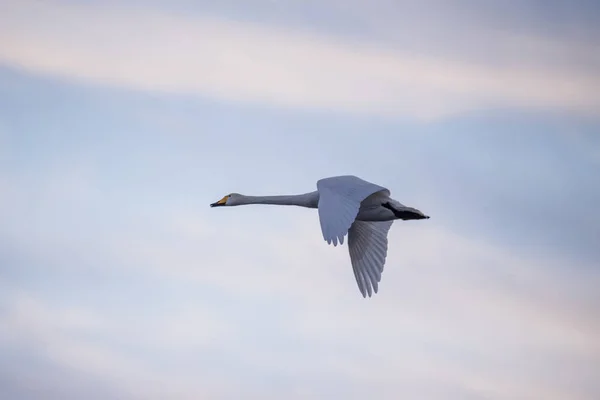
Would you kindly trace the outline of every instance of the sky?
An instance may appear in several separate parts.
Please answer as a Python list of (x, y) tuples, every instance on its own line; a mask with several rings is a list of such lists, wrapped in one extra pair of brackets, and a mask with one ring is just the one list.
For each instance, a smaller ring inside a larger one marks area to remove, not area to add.
[[(0, 7), (0, 398), (14, 400), (125, 399), (347, 399), (498, 400), (502, 399), (591, 400), (600, 397), (600, 79), (600, 7), (596, 1), (522, 1), (516, 2), (307, 0), (138, 1), (3, 0)], [(313, 191), (319, 178), (352, 174), (389, 188), (394, 198), (431, 216), (430, 220), (395, 222), (390, 230), (388, 256), (378, 294), (364, 300), (355, 284), (346, 245), (334, 247), (323, 242), (316, 210), (290, 207), (253, 206), (211, 209), (208, 205), (232, 191), (250, 195), (291, 194)]]

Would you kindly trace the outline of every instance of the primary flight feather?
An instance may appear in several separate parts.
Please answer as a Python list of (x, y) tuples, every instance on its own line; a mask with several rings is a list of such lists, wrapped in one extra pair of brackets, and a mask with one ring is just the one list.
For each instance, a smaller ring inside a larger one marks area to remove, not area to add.
[(359, 289), (364, 297), (377, 293), (387, 254), (388, 243), (387, 234), (394, 220), (416, 220), (430, 218), (417, 209), (405, 206), (390, 197), (390, 191), (386, 188), (366, 181), (355, 176), (347, 175), (325, 178), (317, 181), (317, 191), (296, 195), (266, 196), (247, 196), (236, 193), (228, 194), (218, 201), (209, 205), (212, 207), (257, 204), (291, 205), (318, 209), (319, 220), (323, 237), (326, 242), (335, 246), (339, 243), (343, 245), (344, 237), (348, 235), (348, 244), (350, 258), (355, 278)]

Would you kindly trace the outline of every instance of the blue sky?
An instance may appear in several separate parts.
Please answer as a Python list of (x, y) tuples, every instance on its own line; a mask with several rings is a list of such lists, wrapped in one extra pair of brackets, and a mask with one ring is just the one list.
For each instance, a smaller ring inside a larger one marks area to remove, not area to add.
[[(594, 399), (600, 395), (600, 253), (599, 246), (600, 103), (598, 6), (593, 2), (514, 2), (496, 6), (470, 1), (442, 2), (277, 1), (155, 2), (4, 1), (0, 6), (0, 353), (0, 392), (10, 399), (163, 399), (311, 398), (528, 399)], [(390, 232), (390, 250), (378, 295), (365, 301), (356, 287), (345, 246), (334, 248), (323, 243), (315, 210), (271, 207), (208, 208), (208, 204), (233, 191), (251, 195), (312, 192), (319, 177), (354, 174), (390, 188), (394, 197), (431, 215), (431, 220), (395, 223)]]

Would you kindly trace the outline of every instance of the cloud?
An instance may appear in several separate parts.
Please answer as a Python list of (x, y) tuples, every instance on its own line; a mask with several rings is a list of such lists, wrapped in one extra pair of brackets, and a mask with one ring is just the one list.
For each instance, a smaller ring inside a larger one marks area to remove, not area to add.
[[(542, 64), (503, 66), (484, 65), (444, 56), (420, 55), (369, 41), (353, 41), (252, 23), (207, 17), (200, 14), (180, 15), (139, 8), (119, 8), (112, 6), (10, 2), (2, 6), (3, 23), (0, 28), (0, 62), (35, 72), (89, 83), (113, 85), (142, 90), (196, 94), (226, 101), (257, 103), (270, 106), (374, 115), (431, 118), (469, 110), (502, 107), (518, 107), (565, 110), (595, 115), (600, 105), (598, 76), (588, 69), (556, 68), (546, 58)], [(557, 56), (567, 46), (558, 45)]]
[[(590, 399), (598, 397), (600, 275), (594, 263), (596, 252), (584, 238), (594, 228), (585, 215), (595, 211), (592, 161), (580, 157), (591, 148), (593, 128), (581, 125), (583, 135), (568, 139), (552, 121), (518, 121), (504, 112), (474, 124), (463, 118), (436, 124), (392, 123), (359, 118), (312, 118), (306, 113), (277, 113), (256, 107), (225, 106), (184, 96), (146, 96), (142, 91), (90, 89), (9, 71), (0, 77), (0, 240), (0, 392), (15, 398), (189, 399), (303, 398), (550, 399)], [(323, 243), (315, 210), (269, 207), (243, 207), (233, 210), (211, 210), (206, 205), (231, 189), (255, 194), (311, 189), (316, 178), (332, 172), (357, 173), (389, 185), (398, 198), (433, 212), (428, 223), (395, 223), (390, 234), (390, 253), (378, 295), (365, 301), (357, 290), (345, 246), (334, 248)], [(81, 38), (93, 31), (86, 6), (57, 5), (52, 21), (44, 4), (32, 8), (27, 19), (18, 17), (23, 3), (14, 3), (10, 20), (0, 28), (39, 41), (33, 29), (26, 32), (16, 23), (38, 18), (52, 50), (79, 53), (83, 39), (71, 37), (56, 47), (54, 29), (69, 31), (81, 16)], [(309, 50), (330, 40), (342, 41), (332, 52), (349, 52), (348, 41), (319, 36), (317, 41), (282, 28), (281, 43), (294, 37)], [(100, 22), (121, 18), (109, 35), (119, 33), (131, 11), (97, 7)], [(155, 14), (159, 35), (172, 17), (184, 32), (197, 32), (185, 22), (201, 19)], [(578, 211), (549, 223), (537, 218), (557, 211), (577, 197)], [(273, 47), (269, 29), (251, 23), (249, 43), (258, 38)], [(243, 25), (218, 19), (206, 32), (230, 33)], [(152, 36), (145, 10), (130, 28)], [(532, 248), (552, 228), (562, 232), (557, 241)], [(132, 85), (126, 68), (117, 85), (153, 90), (157, 87)], [(493, 239), (500, 231), (511, 237), (510, 244)], [(101, 76), (84, 82), (107, 83), (110, 79)], [(94, 63), (94, 49), (82, 69)], [(295, 58), (303, 47), (288, 49)], [(377, 131), (379, 141), (364, 140)], [(234, 35), (231, 44), (245, 40)]]
[[(153, 207), (151, 230), (136, 214), (113, 220), (110, 235), (103, 234), (99, 221), (85, 211), (74, 210), (73, 219), (80, 219), (78, 234), (54, 227), (52, 213), (65, 216), (71, 207), (58, 199), (72, 197), (91, 206), (103, 199), (96, 197), (97, 182), (89, 179), (79, 186), (71, 175), (54, 174), (35, 198), (40, 217), (32, 227), (4, 217), (2, 254), (10, 254), (10, 268), (45, 277), (50, 289), (35, 290), (27, 280), (17, 285), (3, 262), (5, 282), (0, 300), (0, 347), (15, 349), (70, 376), (103, 383), (116, 398), (234, 398), (241, 395), (269, 398), (336, 395), (358, 398), (368, 393), (379, 398), (396, 398), (399, 394), (437, 399), (458, 398), (503, 398), (591, 399), (600, 389), (592, 371), (600, 359), (597, 285), (600, 280), (597, 269), (565, 268), (541, 257), (526, 258), (515, 256), (478, 238), (461, 236), (434, 224), (395, 223), (390, 235), (390, 252), (379, 294), (366, 302), (356, 290), (345, 247), (326, 246), (319, 235), (316, 212), (309, 221), (303, 210), (286, 209), (289, 226), (279, 226), (265, 209), (254, 212), (235, 210), (186, 209), (175, 205)], [(1, 212), (23, 215), (28, 208), (15, 193)], [(226, 235), (219, 223), (230, 218)]]
[[(114, 312), (109, 319), (102, 319), (88, 309), (74, 309), (52, 306), (41, 300), (23, 293), (12, 293), (4, 296), (5, 312), (1, 314), (0, 346), (18, 348), (22, 354), (35, 354), (37, 359), (49, 363), (70, 376), (83, 375), (84, 381), (109, 382), (109, 392), (120, 394), (119, 398), (140, 399), (161, 398), (172, 396), (183, 399), (193, 395), (212, 395), (206, 381), (199, 385), (196, 379), (182, 371), (177, 375), (164, 376), (164, 367), (159, 364), (149, 364), (142, 359), (131, 356), (131, 351), (137, 347), (154, 348), (167, 345), (166, 349), (173, 351), (171, 344), (185, 343), (186, 351), (197, 351), (199, 339), (211, 325), (199, 316), (200, 310), (196, 307), (194, 316), (187, 320), (186, 329), (195, 326), (193, 337), (186, 335), (175, 338), (170, 336), (179, 332), (177, 320), (179, 316), (168, 316), (160, 321), (170, 327), (174, 321), (173, 329), (167, 330), (144, 325), (140, 318), (133, 317), (135, 323), (128, 323), (124, 315)], [(33, 385), (44, 381), (47, 371), (40, 371), (39, 375), (30, 378)], [(122, 342), (117, 346), (103, 342), (107, 338)], [(73, 384), (67, 381), (62, 386), (65, 391)], [(218, 388), (217, 380), (215, 376), (211, 383)], [(192, 325), (197, 321), (202, 321), (199, 325)], [(205, 376), (209, 376), (209, 371), (204, 371)], [(188, 395), (182, 394), (182, 390), (187, 391)], [(165, 337), (160, 334), (170, 335)]]
[[(145, 249), (163, 248), (164, 257), (155, 257), (155, 251), (140, 255), (137, 246), (112, 254), (103, 268), (129, 268), (133, 259), (144, 267), (134, 271), (138, 278), (157, 273), (164, 285), (173, 280), (182, 288), (190, 284), (203, 292), (212, 286), (224, 290), (209, 307), (216, 311), (224, 301), (244, 301), (257, 308), (265, 299), (269, 305), (248, 321), (234, 312), (219, 314), (215, 324), (202, 317), (204, 307), (196, 299), (183, 314), (184, 318), (156, 312), (148, 321), (112, 310), (108, 319), (41, 303), (18, 296), (8, 303), (9, 312), (2, 324), (23, 347), (42, 351), (56, 364), (71, 371), (82, 371), (109, 382), (114, 389), (145, 396), (160, 389), (176, 398), (190, 398), (201, 388), (210, 392), (213, 385), (180, 378), (178, 354), (191, 351), (199, 360), (185, 371), (205, 383), (208, 362), (198, 350), (198, 340), (224, 358), (233, 357), (234, 365), (250, 365), (264, 373), (294, 377), (297, 386), (318, 393), (324, 389), (307, 384), (313, 373), (322, 375), (385, 396), (410, 390), (415, 381), (427, 382), (427, 386), (448, 386), (470, 393), (495, 398), (587, 398), (585, 390), (596, 390), (586, 367), (597, 363), (600, 353), (596, 339), (600, 326), (593, 308), (588, 312), (578, 304), (578, 297), (594, 292), (598, 276), (562, 276), (547, 266), (517, 262), (472, 240), (465, 240), (427, 228), (417, 229), (397, 227), (392, 237), (391, 251), (380, 295), (366, 303), (355, 290), (344, 249), (332, 249), (318, 242), (299, 222), (299, 232), (289, 237), (279, 253), (265, 245), (279, 234), (260, 231), (261, 248), (253, 241), (237, 246), (245, 262), (235, 264), (224, 247), (219, 250), (219, 262), (196, 251), (192, 243), (206, 243), (206, 237), (183, 227), (172, 232), (181, 246), (156, 242), (141, 234)], [(232, 397), (243, 385), (236, 388), (216, 385), (213, 392), (216, 399)], [(87, 248), (90, 258), (111, 251), (110, 243), (100, 243), (100, 249)], [(501, 279), (506, 272), (494, 267), (490, 260), (510, 267), (515, 281)], [(114, 347), (89, 339), (89, 332), (113, 342), (117, 339), (123, 344)], [(206, 327), (229, 325), (223, 334), (206, 336)], [(138, 355), (129, 351), (140, 346), (151, 361), (141, 364)], [(276, 396), (277, 390), (260, 386), (256, 391)], [(284, 317), (273, 312), (274, 302), (287, 311)], [(340, 257), (336, 262), (322, 257), (325, 251)], [(205, 276), (205, 266), (213, 264), (215, 273)], [(185, 321), (182, 326), (187, 333), (178, 334), (177, 321)], [(276, 339), (270, 343), (270, 328), (277, 328)], [(160, 360), (173, 366), (161, 373)], [(250, 346), (254, 334), (267, 335)], [(280, 348), (282, 337), (294, 346)], [(234, 371), (218, 376), (226, 382)], [(573, 390), (565, 379), (578, 382)], [(430, 398), (448, 398), (443, 392)], [(121, 387), (122, 377), (127, 377), (127, 386)], [(261, 252), (262, 256), (253, 255), (251, 248)], [(426, 389), (412, 389), (419, 393), (427, 393)], [(553, 378), (560, 371), (564, 379)]]

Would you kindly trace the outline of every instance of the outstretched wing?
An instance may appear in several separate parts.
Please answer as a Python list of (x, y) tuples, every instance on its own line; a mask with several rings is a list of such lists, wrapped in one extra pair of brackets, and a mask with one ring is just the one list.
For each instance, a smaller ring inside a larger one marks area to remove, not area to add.
[(387, 236), (393, 221), (370, 222), (360, 221), (355, 221), (350, 228), (348, 236), (348, 244), (352, 267), (358, 287), (364, 298), (368, 292), (370, 298), (373, 293), (377, 293), (387, 254), (388, 242)]
[(317, 187), (319, 194), (318, 212), (322, 231), (324, 239), (331, 245), (332, 241), (335, 247), (338, 242), (342, 245), (344, 236), (347, 234), (358, 213), (362, 201), (369, 196), (377, 192), (383, 192), (388, 196), (391, 194), (387, 188), (368, 182), (354, 176), (347, 175), (322, 179), (317, 182)]

